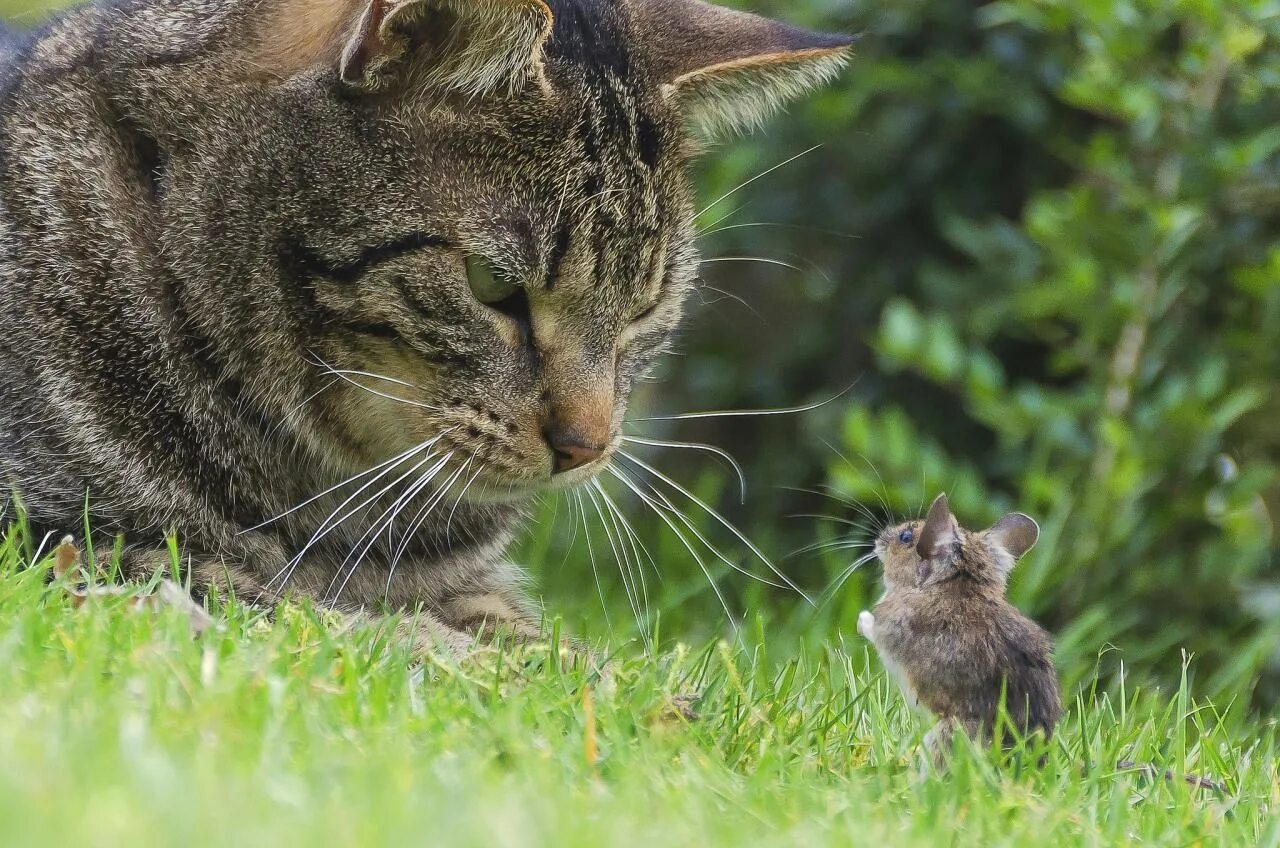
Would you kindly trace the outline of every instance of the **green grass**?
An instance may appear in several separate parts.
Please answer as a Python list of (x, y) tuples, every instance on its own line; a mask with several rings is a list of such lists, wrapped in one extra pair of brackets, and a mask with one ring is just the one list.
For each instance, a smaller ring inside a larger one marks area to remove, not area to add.
[[(284, 608), (273, 621), (234, 602), (216, 610), (226, 627), (193, 639), (181, 612), (135, 613), (122, 598), (96, 598), (77, 609), (61, 585), (47, 582), (48, 563), (25, 569), (11, 545), (0, 551), (0, 842), (6, 845), (287, 845), (314, 844), (581, 845), (1120, 844), (1279, 844), (1276, 726), (1192, 701), (1185, 685), (1168, 696), (1086, 690), (1076, 698), (1042, 769), (1003, 763), (988, 751), (958, 750), (949, 777), (919, 777), (916, 751), (924, 728), (856, 640), (795, 658), (768, 655), (760, 645), (671, 646), (648, 659), (637, 652), (617, 658), (610, 683), (595, 686), (589, 672), (546, 649), (487, 651), (461, 666), (440, 659), (417, 663), (374, 628), (351, 632), (298, 607)], [(1211, 774), (1227, 783), (1221, 795), (1114, 771), (1117, 759), (1153, 760), (1177, 772)], [(690, 694), (698, 696), (695, 719), (675, 707)]]

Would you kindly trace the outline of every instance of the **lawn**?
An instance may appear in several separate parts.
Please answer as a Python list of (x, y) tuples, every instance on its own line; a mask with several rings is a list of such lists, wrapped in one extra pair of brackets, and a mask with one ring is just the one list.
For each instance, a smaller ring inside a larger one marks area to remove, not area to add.
[[(171, 845), (428, 844), (466, 845), (941, 844), (1280, 844), (1275, 722), (1246, 717), (1233, 705), (1197, 703), (1186, 690), (1144, 694), (1090, 685), (1073, 694), (1069, 712), (1042, 768), (1022, 766), (961, 746), (947, 778), (918, 775), (917, 747), (924, 729), (859, 641), (831, 633), (824, 649), (796, 657), (773, 655), (760, 632), (699, 647), (667, 644), (650, 656), (630, 644), (619, 650), (607, 681), (549, 648), (487, 649), (465, 663), (409, 656), (376, 627), (353, 630), (301, 607), (285, 607), (273, 618), (235, 603), (214, 607), (222, 627), (193, 638), (183, 611), (135, 612), (126, 598), (93, 598), (78, 607), (61, 581), (49, 582), (49, 561), (28, 568), (12, 540), (0, 552), (0, 823), (4, 845)], [(1212, 775), (1225, 783), (1221, 793), (1116, 770), (1117, 760), (1151, 760), (1176, 772)]]

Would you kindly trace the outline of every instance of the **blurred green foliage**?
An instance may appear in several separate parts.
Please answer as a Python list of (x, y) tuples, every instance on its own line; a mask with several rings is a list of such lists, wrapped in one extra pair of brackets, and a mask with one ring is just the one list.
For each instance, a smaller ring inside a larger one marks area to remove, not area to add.
[[(1015, 574), (1012, 597), (1056, 631), (1066, 676), (1077, 680), (1097, 663), (1173, 677), (1184, 649), (1198, 655), (1199, 689), (1272, 702), (1280, 692), (1280, 577), (1274, 521), (1280, 506), (1280, 15), (1280, 2), (1013, 0), (978, 4), (952, 0), (754, 0), (740, 5), (805, 25), (864, 33), (856, 58), (840, 82), (771, 123), (764, 134), (720, 146), (700, 164), (701, 196), (711, 200), (818, 144), (823, 145), (738, 190), (703, 214), (707, 284), (677, 356), (636, 405), (654, 414), (730, 408), (788, 407), (849, 392), (804, 415), (639, 423), (636, 433), (714, 443), (738, 456), (750, 481), (744, 505), (718, 464), (672, 449), (652, 460), (715, 505), (771, 553), (825, 541), (832, 546), (778, 563), (822, 603), (813, 611), (791, 593), (745, 579), (711, 554), (704, 563), (734, 614), (745, 611), (778, 649), (851, 635), (857, 610), (874, 600), (878, 573), (866, 569), (832, 592), (870, 526), (917, 510), (945, 488), (961, 520), (975, 528), (1014, 508), (1040, 519), (1042, 540)], [(670, 525), (609, 479), (608, 490), (635, 527), (639, 549), (603, 503), (562, 498), (548, 504), (521, 552), (572, 626), (589, 635), (635, 633), (637, 619), (659, 625), (659, 638), (693, 638), (726, 626), (721, 602)], [(740, 567), (751, 555), (705, 511), (692, 507), (690, 522)], [(622, 580), (615, 562), (632, 556), (651, 577)], [(38, 3), (5, 0), (0, 13), (26, 16)], [(826, 513), (833, 520), (787, 519), (791, 514)]]
[[(821, 479), (844, 499), (906, 516), (944, 488), (963, 522), (980, 527), (1011, 508), (1029, 512), (1043, 523), (1042, 541), (1019, 569), (1012, 596), (1057, 631), (1066, 659), (1082, 665), (1110, 642), (1128, 667), (1172, 671), (1183, 647), (1200, 657), (1201, 686), (1238, 693), (1263, 680), (1262, 699), (1274, 699), (1280, 670), (1280, 582), (1274, 524), (1280, 499), (1280, 166), (1280, 2), (1090, 2), (909, 0), (890, 4), (809, 0), (763, 10), (866, 34), (844, 82), (725, 157), (714, 157), (706, 175), (710, 197), (816, 142), (825, 146), (750, 187), (751, 204), (730, 222), (784, 222), (788, 228), (748, 227), (711, 237), (711, 252), (797, 258), (823, 273), (782, 274), (753, 266), (707, 272), (712, 284), (746, 298), (770, 323), (768, 331), (746, 313), (691, 334), (689, 359), (676, 370), (686, 406), (796, 404), (861, 377), (852, 394), (795, 424), (773, 419), (700, 437), (737, 446), (758, 478), (807, 486)], [(825, 511), (857, 520), (860, 511), (832, 501)], [(751, 526), (779, 507), (765, 500)]]

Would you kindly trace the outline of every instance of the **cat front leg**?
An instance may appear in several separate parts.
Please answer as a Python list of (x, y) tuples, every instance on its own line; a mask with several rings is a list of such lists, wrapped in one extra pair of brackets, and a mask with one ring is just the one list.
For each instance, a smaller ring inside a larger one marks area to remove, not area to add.
[[(290, 579), (289, 559), (276, 541), (268, 537), (251, 534), (238, 538), (235, 553), (214, 554), (192, 551), (182, 552), (179, 572), (198, 598), (212, 591), (224, 597), (234, 597), (255, 607), (271, 609), (282, 603), (316, 593), (293, 590)], [(357, 605), (338, 606), (318, 605), (316, 610), (339, 617), (343, 630), (359, 625), (392, 622), (397, 636), (410, 646), (415, 653), (443, 653), (459, 661), (472, 653), (481, 634), (477, 630), (451, 625), (439, 611), (428, 608), (388, 616)], [(158, 573), (171, 573), (174, 567), (169, 549), (156, 547), (128, 549), (122, 560), (125, 573), (133, 579), (143, 581)]]
[(523, 588), (526, 581), (522, 571), (509, 563), (499, 562), (455, 584), (435, 606), (441, 618), (448, 626), (483, 639), (506, 638), (521, 642), (535, 641), (542, 636), (541, 617), (533, 603), (528, 600)]
[[(540, 610), (529, 598), (525, 588), (527, 580), (523, 570), (505, 561), (500, 561), (459, 584), (455, 584), (434, 607), (448, 626), (467, 633), (470, 638), (482, 643), (496, 639), (525, 644), (538, 642), (548, 638)], [(612, 664), (583, 641), (569, 637), (562, 637), (557, 648), (563, 661), (578, 663), (596, 675), (602, 686), (612, 687)]]

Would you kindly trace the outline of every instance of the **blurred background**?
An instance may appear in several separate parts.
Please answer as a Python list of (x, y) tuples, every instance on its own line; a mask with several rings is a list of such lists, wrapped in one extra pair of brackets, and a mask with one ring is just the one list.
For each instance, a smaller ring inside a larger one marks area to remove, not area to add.
[[(978, 530), (1012, 509), (1039, 519), (1042, 539), (1014, 573), (1010, 597), (1054, 632), (1066, 682), (1174, 681), (1187, 651), (1197, 692), (1266, 709), (1280, 696), (1280, 579), (1276, 535), (1280, 487), (1280, 3), (1209, 0), (892, 0), (753, 0), (735, 5), (812, 27), (863, 33), (856, 57), (837, 85), (796, 105), (755, 137), (719, 144), (698, 165), (706, 284), (692, 306), (680, 349), (636, 399), (632, 436), (712, 445), (735, 456), (746, 480), (744, 496), (732, 465), (712, 452), (634, 443), (600, 489), (547, 500), (517, 552), (534, 573), (549, 609), (575, 634), (645, 646), (720, 637), (745, 640), (778, 659), (834, 641), (861, 652), (854, 618), (879, 595), (876, 563), (852, 570), (872, 529), (893, 518), (918, 515), (944, 489), (961, 523)], [(46, 3), (0, 0), (0, 15), (32, 24), (49, 10)], [(811, 407), (791, 414), (652, 420), (691, 412)]]

